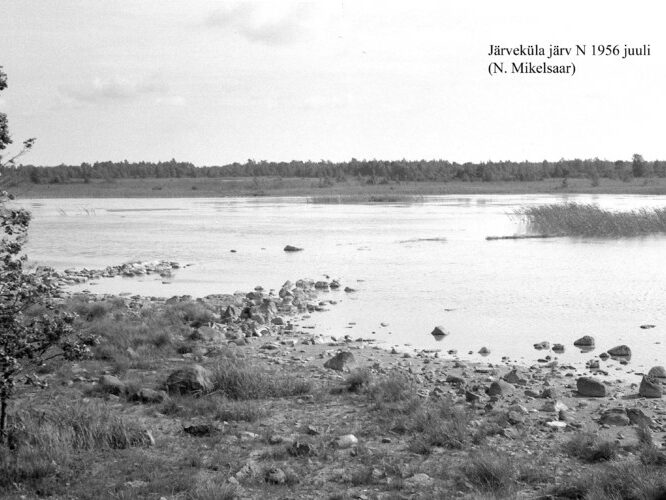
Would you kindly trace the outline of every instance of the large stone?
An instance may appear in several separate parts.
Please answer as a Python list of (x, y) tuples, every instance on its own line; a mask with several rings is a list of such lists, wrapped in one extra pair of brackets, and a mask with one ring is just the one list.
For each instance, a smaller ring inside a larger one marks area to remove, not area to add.
[(659, 379), (666, 379), (666, 369), (662, 366), (653, 366), (649, 371), (647, 375), (649, 377)]
[(631, 356), (631, 350), (628, 346), (624, 345), (620, 345), (612, 348), (607, 351), (611, 356), (626, 357)]
[(418, 490), (430, 487), (434, 484), (435, 480), (426, 474), (424, 473), (418, 473), (404, 480), (404, 488), (411, 490)]
[(222, 320), (227, 322), (235, 320), (239, 315), (239, 311), (233, 305), (229, 305), (226, 309), (222, 314), (221, 316)]
[(273, 467), (266, 472), (265, 480), (270, 484), (282, 485), (286, 483), (287, 479), (286, 473), (279, 468)]
[(488, 395), (491, 396), (505, 395), (513, 393), (514, 389), (513, 385), (503, 380), (502, 380), (492, 382), (488, 390)]
[(335, 442), (336, 446), (341, 449), (351, 448), (358, 444), (358, 439), (352, 434), (348, 434), (339, 437)]
[(641, 381), (639, 389), (639, 396), (649, 398), (662, 398), (662, 391), (661, 384), (657, 380), (653, 378), (648, 376), (644, 376)]
[(208, 326), (201, 326), (198, 330), (199, 335), (201, 340), (212, 341), (219, 341), (224, 339), (224, 332), (216, 328)]
[(435, 326), (431, 334), (432, 335), (436, 337), (443, 337), (449, 335), (450, 331), (449, 333), (443, 326)]
[(595, 344), (594, 338), (590, 336), (586, 335), (574, 341), (574, 345), (580, 347), (593, 347)]
[(632, 424), (641, 427), (651, 427), (654, 425), (654, 421), (648, 416), (644, 413), (642, 409), (638, 408), (627, 408), (626, 413), (629, 419)]
[(355, 359), (352, 353), (348, 351), (344, 351), (337, 354), (326, 362), (324, 365), (324, 367), (338, 371), (345, 371), (349, 369), (349, 366), (355, 363)]
[(541, 411), (548, 412), (558, 413), (561, 411), (566, 411), (569, 409), (567, 405), (560, 401), (556, 400), (548, 400), (541, 409)]
[(192, 365), (175, 371), (171, 373), (167, 379), (166, 385), (169, 393), (200, 395), (212, 390), (212, 384), (210, 380), (210, 373), (206, 369), (199, 365)]
[(595, 378), (591, 377), (580, 377), (577, 381), (577, 388), (579, 395), (587, 397), (605, 397), (606, 393), (606, 386), (602, 382)]
[(521, 377), (518, 373), (517, 370), (514, 369), (502, 377), (504, 381), (514, 385), (518, 384), (519, 385), (523, 385), (527, 383), (526, 379)]
[(623, 408), (615, 408), (604, 411), (602, 414), (599, 423), (602, 424), (614, 426), (625, 426), (630, 424), (630, 420), (626, 412)]
[(120, 395), (125, 393), (126, 389), (126, 385), (122, 381), (116, 377), (111, 375), (104, 375), (99, 379), (99, 384), (104, 391), (104, 392), (116, 395)]
[(148, 404), (155, 403), (161, 403), (168, 399), (168, 394), (164, 391), (158, 391), (148, 388), (141, 388), (136, 392), (131, 395), (129, 399), (132, 401), (136, 401), (142, 403)]

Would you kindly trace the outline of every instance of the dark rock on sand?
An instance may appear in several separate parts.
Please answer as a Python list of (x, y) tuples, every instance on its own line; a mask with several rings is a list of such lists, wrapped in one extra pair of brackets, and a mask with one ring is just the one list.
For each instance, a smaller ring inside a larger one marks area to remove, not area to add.
[(488, 390), (488, 395), (490, 396), (505, 395), (513, 393), (514, 389), (513, 385), (503, 380), (502, 380), (492, 382)]
[(301, 251), (304, 249), (302, 248), (296, 247), (291, 245), (287, 245), (284, 247), (284, 251), (287, 252), (296, 252)]
[(577, 388), (579, 395), (587, 397), (606, 397), (606, 386), (601, 382), (597, 379), (592, 377), (580, 377), (577, 381)]
[(355, 363), (355, 359), (352, 353), (348, 351), (344, 351), (337, 354), (326, 362), (323, 367), (339, 371), (343, 371), (350, 368), (348, 367)]
[(627, 408), (626, 413), (631, 423), (632, 424), (641, 427), (652, 427), (654, 424), (653, 420), (648, 416), (642, 410), (638, 408)]
[(649, 398), (662, 398), (662, 391), (661, 384), (654, 378), (648, 376), (644, 376), (641, 381), (639, 389), (639, 396)]
[(600, 419), (599, 423), (603, 425), (622, 426), (630, 425), (630, 420), (623, 408), (613, 408), (603, 412)]
[(659, 379), (664, 379), (661, 381), (666, 381), (666, 369), (662, 366), (653, 366), (649, 371), (647, 375), (652, 378)]

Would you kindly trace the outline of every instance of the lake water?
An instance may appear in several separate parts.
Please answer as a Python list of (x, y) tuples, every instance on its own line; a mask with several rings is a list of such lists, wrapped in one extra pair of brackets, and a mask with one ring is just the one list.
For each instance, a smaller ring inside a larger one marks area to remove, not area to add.
[[(551, 239), (485, 241), (487, 235), (509, 235), (525, 231), (511, 213), (518, 207), (566, 200), (596, 203), (605, 208), (624, 209), (666, 205), (665, 196), (601, 195), (597, 196), (481, 195), (427, 197), (422, 204), (332, 205), (307, 204), (304, 198), (217, 199), (62, 199), (20, 200), (34, 214), (27, 251), (32, 262), (60, 268), (100, 268), (134, 260), (170, 260), (192, 265), (178, 271), (168, 285), (155, 277), (105, 279), (78, 288), (99, 292), (125, 292), (162, 296), (189, 294), (194, 296), (250, 290), (258, 285), (276, 289), (287, 279), (332, 277), (358, 290), (355, 294), (330, 292), (324, 297), (340, 301), (330, 311), (312, 316), (305, 324), (317, 325), (318, 332), (376, 338), (393, 344), (457, 350), (464, 359), (483, 359), (476, 353), (483, 345), (491, 349), (490, 362), (505, 356), (528, 363), (553, 352), (535, 351), (531, 344), (545, 340), (567, 345), (559, 361), (578, 365), (614, 345), (629, 344), (635, 355), (626, 369), (640, 371), (655, 364), (666, 364), (666, 346), (660, 342), (666, 329), (666, 237), (611, 240), (557, 238)], [(587, 334), (597, 338), (597, 350), (584, 355), (571, 345), (574, 339)], [(440, 323), (452, 333), (438, 343), (429, 332)], [(605, 368), (621, 377), (620, 364), (609, 361)], [(286, 243), (305, 248), (301, 253), (283, 252)], [(647, 322), (658, 326), (650, 331), (638, 328)]]

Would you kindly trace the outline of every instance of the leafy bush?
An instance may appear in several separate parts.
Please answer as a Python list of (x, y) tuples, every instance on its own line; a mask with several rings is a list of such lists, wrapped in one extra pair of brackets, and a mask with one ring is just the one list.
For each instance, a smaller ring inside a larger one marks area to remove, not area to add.
[(358, 392), (368, 387), (372, 380), (372, 374), (368, 368), (364, 367), (363, 368), (359, 368), (353, 371), (346, 377), (345, 382), (349, 391), (352, 392)]

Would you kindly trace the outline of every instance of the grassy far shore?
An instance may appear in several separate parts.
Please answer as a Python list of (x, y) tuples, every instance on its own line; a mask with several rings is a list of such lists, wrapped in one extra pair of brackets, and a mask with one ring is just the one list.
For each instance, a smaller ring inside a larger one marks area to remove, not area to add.
[(276, 196), (309, 196), (316, 197), (339, 196), (367, 196), (369, 202), (371, 196), (422, 195), (523, 194), (578, 194), (582, 193), (599, 194), (638, 194), (651, 195), (666, 194), (666, 178), (637, 178), (626, 181), (602, 178), (595, 187), (589, 179), (571, 177), (563, 187), (562, 179), (546, 179), (541, 181), (443, 182), (407, 182), (370, 185), (356, 179), (326, 185), (318, 180), (310, 178), (276, 178), (268, 177), (246, 178), (228, 178), (188, 178), (120, 179), (109, 181), (93, 179), (90, 183), (81, 182), (50, 184), (21, 183), (11, 188), (12, 192), (20, 198), (113, 198), (134, 197), (149, 198), (231, 197)]

